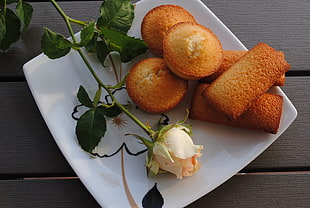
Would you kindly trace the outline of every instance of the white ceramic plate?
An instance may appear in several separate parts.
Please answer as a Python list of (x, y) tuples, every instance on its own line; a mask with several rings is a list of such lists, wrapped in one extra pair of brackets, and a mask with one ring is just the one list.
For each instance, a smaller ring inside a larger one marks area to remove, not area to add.
[[(121, 153), (109, 158), (92, 158), (79, 147), (74, 133), (76, 121), (71, 116), (73, 109), (78, 103), (76, 96), (77, 91), (81, 83), (92, 95), (95, 91), (97, 86), (93, 79), (88, 72), (84, 64), (76, 52), (72, 51), (65, 57), (52, 61), (42, 54), (36, 57), (24, 65), (24, 72), (33, 96), (48, 127), (59, 147), (67, 160), (81, 180), (102, 207), (130, 207), (128, 199), (124, 190), (121, 169)], [(275, 135), (194, 121), (189, 121), (193, 126), (195, 144), (200, 144), (204, 145), (203, 155), (200, 159), (202, 166), (201, 170), (193, 176), (179, 180), (170, 174), (162, 174), (155, 178), (147, 178), (145, 167), (145, 153), (135, 157), (124, 153), (124, 169), (129, 189), (135, 202), (141, 207), (142, 197), (156, 184), (164, 199), (164, 207), (181, 207), (185, 206), (206, 194), (230, 178), (260, 154), (278, 138), (289, 126), (297, 116), (297, 111), (279, 87), (273, 87), (272, 92), (284, 96), (283, 112), (279, 132)], [(193, 14), (198, 22), (212, 29), (221, 41), (225, 50), (242, 50), (246, 49), (242, 44), (216, 16), (199, 0), (144, 0), (136, 4), (136, 17), (130, 34), (139, 37), (141, 20), (148, 10), (160, 4), (175, 4), (183, 7)], [(124, 115), (123, 118), (125, 128), (117, 128), (110, 118), (108, 132), (98, 148), (99, 153), (110, 154), (114, 152), (125, 142), (132, 153), (145, 149), (132, 137), (123, 135), (127, 133), (137, 133), (144, 135), (142, 131)], [(92, 64), (104, 81), (113, 84), (114, 80), (113, 73), (108, 70), (104, 70), (94, 56), (88, 56)], [(169, 114), (171, 122), (183, 119), (185, 115), (185, 109), (189, 104), (189, 98), (180, 106)], [(158, 122), (159, 116), (151, 116), (133, 108), (131, 110), (143, 121)], [(125, 92), (120, 92), (118, 96), (124, 103), (129, 99)], [(128, 70), (134, 62), (123, 66), (124, 70)]]

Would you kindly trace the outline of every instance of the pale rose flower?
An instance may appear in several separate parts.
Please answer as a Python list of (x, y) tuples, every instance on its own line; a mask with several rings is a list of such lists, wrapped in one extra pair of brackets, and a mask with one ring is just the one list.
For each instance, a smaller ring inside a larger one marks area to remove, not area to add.
[(183, 176), (191, 176), (199, 170), (201, 165), (196, 158), (201, 156), (200, 150), (204, 149), (202, 145), (195, 145), (192, 140), (190, 136), (191, 130), (185, 126), (179, 125), (174, 125), (163, 133), (160, 137), (156, 139), (152, 148), (152, 151), (149, 153), (148, 158), (147, 166), (149, 171), (149, 175), (154, 176), (163, 171), (167, 171), (176, 175), (176, 177), (182, 179)]

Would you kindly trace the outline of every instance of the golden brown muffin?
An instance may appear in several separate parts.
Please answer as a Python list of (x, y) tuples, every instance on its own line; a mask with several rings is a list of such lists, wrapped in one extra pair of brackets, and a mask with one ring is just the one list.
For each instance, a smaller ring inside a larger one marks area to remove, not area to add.
[(203, 97), (216, 109), (222, 112), (230, 119), (237, 119), (252, 103), (256, 99), (267, 91), (289, 68), (290, 66), (285, 60), (283, 56), (270, 46), (264, 43), (259, 43), (250, 50), (243, 56), (231, 67), (215, 80), (210, 85), (203, 93)]
[(202, 82), (202, 84), (198, 85), (195, 91), (192, 101), (190, 112), (190, 118), (192, 119), (204, 121), (214, 123), (255, 130), (262, 131), (275, 134), (278, 130), (280, 123), (282, 111), (283, 96), (271, 94), (266, 93), (264, 94), (254, 101), (252, 105), (238, 118), (232, 121), (227, 119), (225, 115), (217, 111), (205, 101), (201, 95), (205, 89), (210, 85)]
[(141, 33), (142, 37), (149, 47), (151, 51), (158, 55), (162, 56), (163, 46), (162, 48), (163, 39), (165, 32), (172, 26), (177, 23), (182, 22), (196, 22), (194, 18), (188, 11), (181, 7), (176, 5), (160, 5), (150, 10), (144, 17), (142, 21), (141, 28)]
[(188, 88), (188, 82), (175, 76), (175, 75), (170, 72), (162, 58), (149, 58), (141, 61), (136, 64), (130, 71), (126, 79), (126, 86), (127, 92), (129, 96), (138, 107), (143, 110), (150, 113), (158, 114), (166, 112), (172, 109), (178, 105), (184, 98)]
[(222, 62), (222, 54), (223, 52), (221, 43), (215, 34), (209, 29), (199, 24), (190, 22), (179, 23), (173, 26), (169, 29), (164, 37), (163, 45), (164, 57), (166, 63), (171, 71), (178, 76), (184, 79), (191, 80), (197, 80), (207, 76), (213, 73), (218, 69)]
[[(201, 82), (211, 83), (213, 81), (240, 59), (246, 52), (247, 54), (247, 50), (242, 51), (228, 50), (224, 50), (223, 53), (223, 60), (221, 65), (218, 70), (209, 76), (206, 77), (201, 80)], [(274, 86), (284, 86), (285, 82), (285, 74), (283, 74), (274, 84)], [(283, 52), (279, 52), (280, 54), (284, 56), (284, 54)]]

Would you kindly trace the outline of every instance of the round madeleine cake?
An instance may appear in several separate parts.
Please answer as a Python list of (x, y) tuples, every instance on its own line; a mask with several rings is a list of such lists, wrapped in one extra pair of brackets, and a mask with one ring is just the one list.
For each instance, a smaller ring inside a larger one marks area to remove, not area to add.
[(126, 86), (127, 92), (129, 96), (136, 105), (141, 109), (149, 113), (158, 114), (166, 112), (172, 109), (178, 105), (184, 98), (188, 88), (188, 82), (185, 80), (179, 78), (170, 72), (162, 58), (148, 58), (139, 62), (130, 70), (128, 75), (126, 79)]
[(175, 74), (180, 77), (184, 79), (191, 80), (197, 80), (205, 77), (213, 73), (218, 69), (222, 62), (223, 51), (221, 43), (215, 34), (208, 28), (199, 24), (190, 22), (183, 22), (175, 25), (170, 28), (164, 36), (163, 47), (164, 58), (170, 70)]
[(166, 31), (172, 26), (177, 23), (182, 22), (195, 22), (194, 18), (188, 11), (181, 7), (176, 5), (160, 5), (150, 10), (144, 17), (142, 21), (141, 28), (141, 33), (142, 37), (149, 47), (151, 51), (158, 55), (162, 56), (162, 47), (163, 37)]

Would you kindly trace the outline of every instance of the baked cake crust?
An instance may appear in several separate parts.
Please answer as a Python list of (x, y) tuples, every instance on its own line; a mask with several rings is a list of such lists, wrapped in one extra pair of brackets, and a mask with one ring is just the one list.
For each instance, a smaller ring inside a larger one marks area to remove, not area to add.
[[(223, 53), (223, 59), (222, 63), (216, 72), (215, 72), (209, 76), (206, 77), (201, 80), (201, 82), (211, 83), (213, 81), (217, 78), (223, 73), (227, 70), (234, 64), (244, 55), (249, 51), (245, 50), (241, 51), (231, 50), (224, 50)], [(274, 84), (274, 86), (284, 86), (286, 81), (285, 74), (283, 74)], [(284, 53), (280, 51), (279, 50), (279, 54), (284, 57)]]
[(183, 22), (175, 25), (170, 28), (164, 37), (163, 47), (164, 53), (164, 58), (170, 70), (178, 76), (184, 79), (191, 80), (197, 80), (209, 75), (213, 73), (218, 69), (222, 62), (222, 55), (223, 51), (221, 43), (217, 37), (210, 29), (203, 26), (199, 24), (190, 22)]
[(151, 51), (160, 56), (162, 56), (163, 50), (163, 43), (164, 35), (169, 28), (174, 25), (180, 22), (196, 22), (195, 19), (188, 11), (181, 7), (176, 5), (160, 5), (150, 10), (144, 17), (142, 21), (141, 28), (141, 33), (142, 37), (149, 47)]
[(126, 86), (127, 92), (129, 96), (138, 107), (143, 110), (150, 113), (157, 114), (163, 113), (173, 109), (175, 107), (182, 101), (186, 94), (188, 87), (188, 82), (185, 80), (179, 78), (170, 72), (162, 58), (147, 58), (137, 63), (130, 71), (126, 79)]
[(242, 128), (252, 129), (253, 130), (262, 131), (274, 134), (278, 132), (278, 130), (280, 123), (282, 112), (283, 97), (279, 95), (272, 94), (266, 93), (261, 96), (253, 102), (251, 106), (238, 118), (234, 120), (229, 120), (225, 115), (220, 112), (216, 111), (212, 106), (207, 103), (201, 95), (209, 86), (209, 84), (203, 83), (198, 85), (193, 96), (190, 111), (190, 118), (192, 119), (231, 126)]
[(210, 85), (203, 93), (203, 97), (216, 109), (222, 112), (230, 119), (236, 119), (250, 106), (252, 102), (267, 91), (290, 67), (290, 66), (285, 60), (283, 55), (265, 43), (259, 43), (250, 50), (243, 56), (231, 67), (215, 80)]

